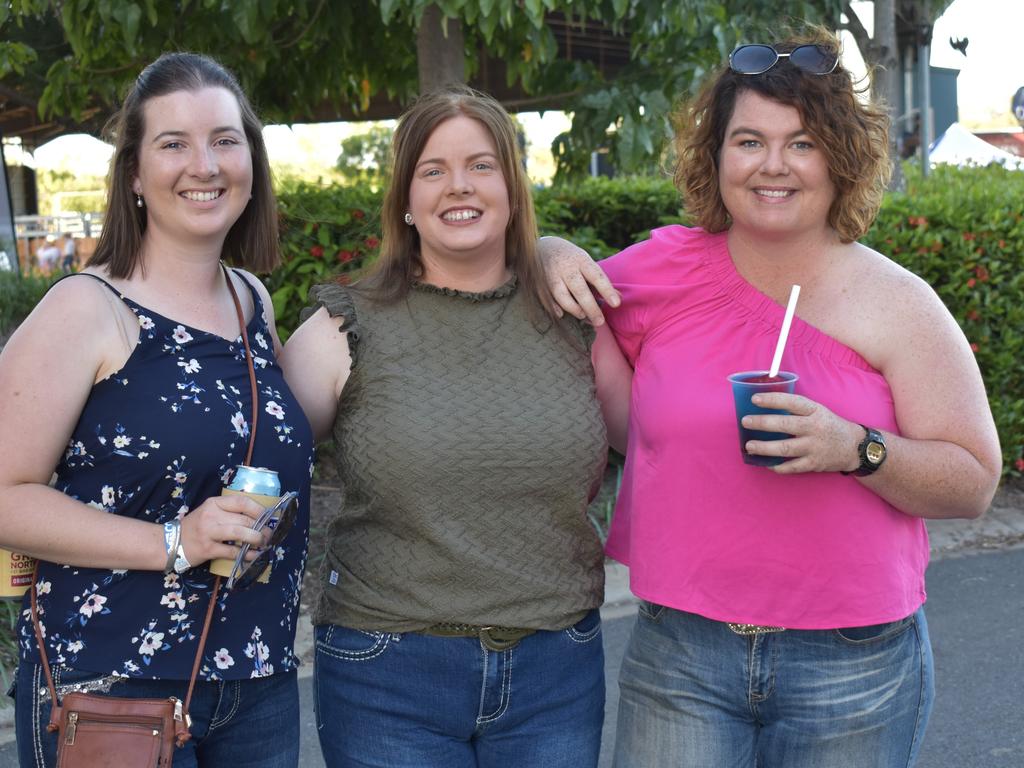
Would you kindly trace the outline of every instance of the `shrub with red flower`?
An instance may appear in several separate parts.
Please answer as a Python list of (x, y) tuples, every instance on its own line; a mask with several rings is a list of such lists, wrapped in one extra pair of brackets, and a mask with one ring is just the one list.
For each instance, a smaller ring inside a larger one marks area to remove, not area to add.
[(378, 238), (374, 236), (368, 236), (364, 241), (365, 246), (370, 249), (375, 249), (379, 246), (380, 242)]
[(365, 212), (360, 209), (353, 209), (351, 212), (352, 217), (358, 220), (361, 220), (365, 218)]
[(323, 246), (319, 245), (314, 245), (309, 249), (309, 253), (314, 257), (319, 259), (323, 257), (324, 251)]
[(337, 261), (341, 263), (347, 263), (352, 262), (354, 255), (352, 251), (343, 249), (338, 251), (337, 256)]
[(1019, 458), (1015, 461), (1014, 465), (1017, 470), (1024, 473), (1024, 458)]

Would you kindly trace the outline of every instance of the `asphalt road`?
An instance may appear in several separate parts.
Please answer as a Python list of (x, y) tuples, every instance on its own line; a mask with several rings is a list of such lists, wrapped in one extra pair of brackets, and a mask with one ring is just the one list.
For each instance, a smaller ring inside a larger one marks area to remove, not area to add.
[[(928, 570), (928, 617), (936, 664), (937, 698), (918, 768), (1021, 768), (1024, 764), (1024, 712), (1021, 701), (1024, 696), (1024, 548), (946, 558), (933, 563)], [(606, 617), (604, 636), (609, 684), (602, 768), (609, 767), (617, 701), (616, 669), (633, 621), (632, 611), (626, 616)], [(303, 717), (300, 768), (322, 768), (312, 710), (312, 679), (300, 680)], [(0, 747), (0, 766), (16, 766), (14, 743)]]

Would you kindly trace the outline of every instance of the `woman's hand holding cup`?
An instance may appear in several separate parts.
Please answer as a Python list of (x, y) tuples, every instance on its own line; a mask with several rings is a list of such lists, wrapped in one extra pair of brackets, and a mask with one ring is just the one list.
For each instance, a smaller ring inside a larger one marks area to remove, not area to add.
[(227, 496), (212, 496), (182, 518), (181, 545), (189, 562), (195, 566), (217, 558), (234, 560), (242, 544), (249, 543), (250, 549), (246, 556), (247, 560), (255, 559), (269, 538), (270, 530), (254, 531), (252, 526), (265, 510), (259, 503), (241, 493)]

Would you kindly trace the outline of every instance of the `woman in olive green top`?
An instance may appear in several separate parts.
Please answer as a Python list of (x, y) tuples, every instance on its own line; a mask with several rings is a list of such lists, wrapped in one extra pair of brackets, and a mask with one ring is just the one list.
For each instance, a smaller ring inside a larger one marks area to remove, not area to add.
[(392, 185), (384, 199), (382, 255), (375, 274), (355, 286), (322, 285), (312, 292), (317, 307), (287, 343), (283, 360), (286, 373), (319, 438), (333, 436), (346, 498), (328, 529), (322, 595), (315, 609), (317, 726), (327, 765), (407, 767), (596, 766), (603, 718), (604, 684), (599, 608), (604, 593), (601, 544), (586, 518), (586, 504), (597, 487), (606, 459), (606, 437), (590, 359), (593, 329), (572, 318), (556, 319), (536, 254), (536, 224), (511, 120), (496, 101), (462, 86), (423, 96), (401, 119), (394, 138)]

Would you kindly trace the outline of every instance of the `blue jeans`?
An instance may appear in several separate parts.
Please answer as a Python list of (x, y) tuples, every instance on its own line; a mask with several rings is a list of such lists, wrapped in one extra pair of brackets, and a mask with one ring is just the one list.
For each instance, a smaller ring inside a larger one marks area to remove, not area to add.
[(414, 633), (367, 632), (326, 624), (316, 627), (315, 706), (321, 747), (327, 768), (505, 768), (537, 766), (548, 768), (594, 768), (598, 764), (605, 693), (600, 616), (596, 608), (577, 624), (565, 630), (536, 632), (506, 651), (490, 651), (475, 637), (440, 637)]
[(934, 697), (933, 661), (923, 609), (901, 620), (875, 626), (827, 630), (789, 630), (779, 633), (740, 637), (723, 623), (642, 601), (620, 672), (620, 697), (614, 765), (618, 768), (660, 767), (687, 768), (857, 768), (908, 768), (916, 760)]
[[(212, 768), (295, 768), (298, 764), (299, 740), (299, 704), (296, 672), (286, 672), (262, 678), (222, 682), (196, 682), (190, 708), (192, 740), (174, 751), (174, 768), (205, 766)], [(51, 709), (50, 696), (41, 666), (21, 663), (16, 680), (16, 731), (20, 767), (42, 768), (56, 765), (57, 735), (46, 731)], [(175, 696), (184, 701), (187, 690), (188, 681), (125, 679), (55, 665), (51, 668), (60, 698), (64, 686), (82, 684), (91, 692), (129, 698), (163, 698)]]

